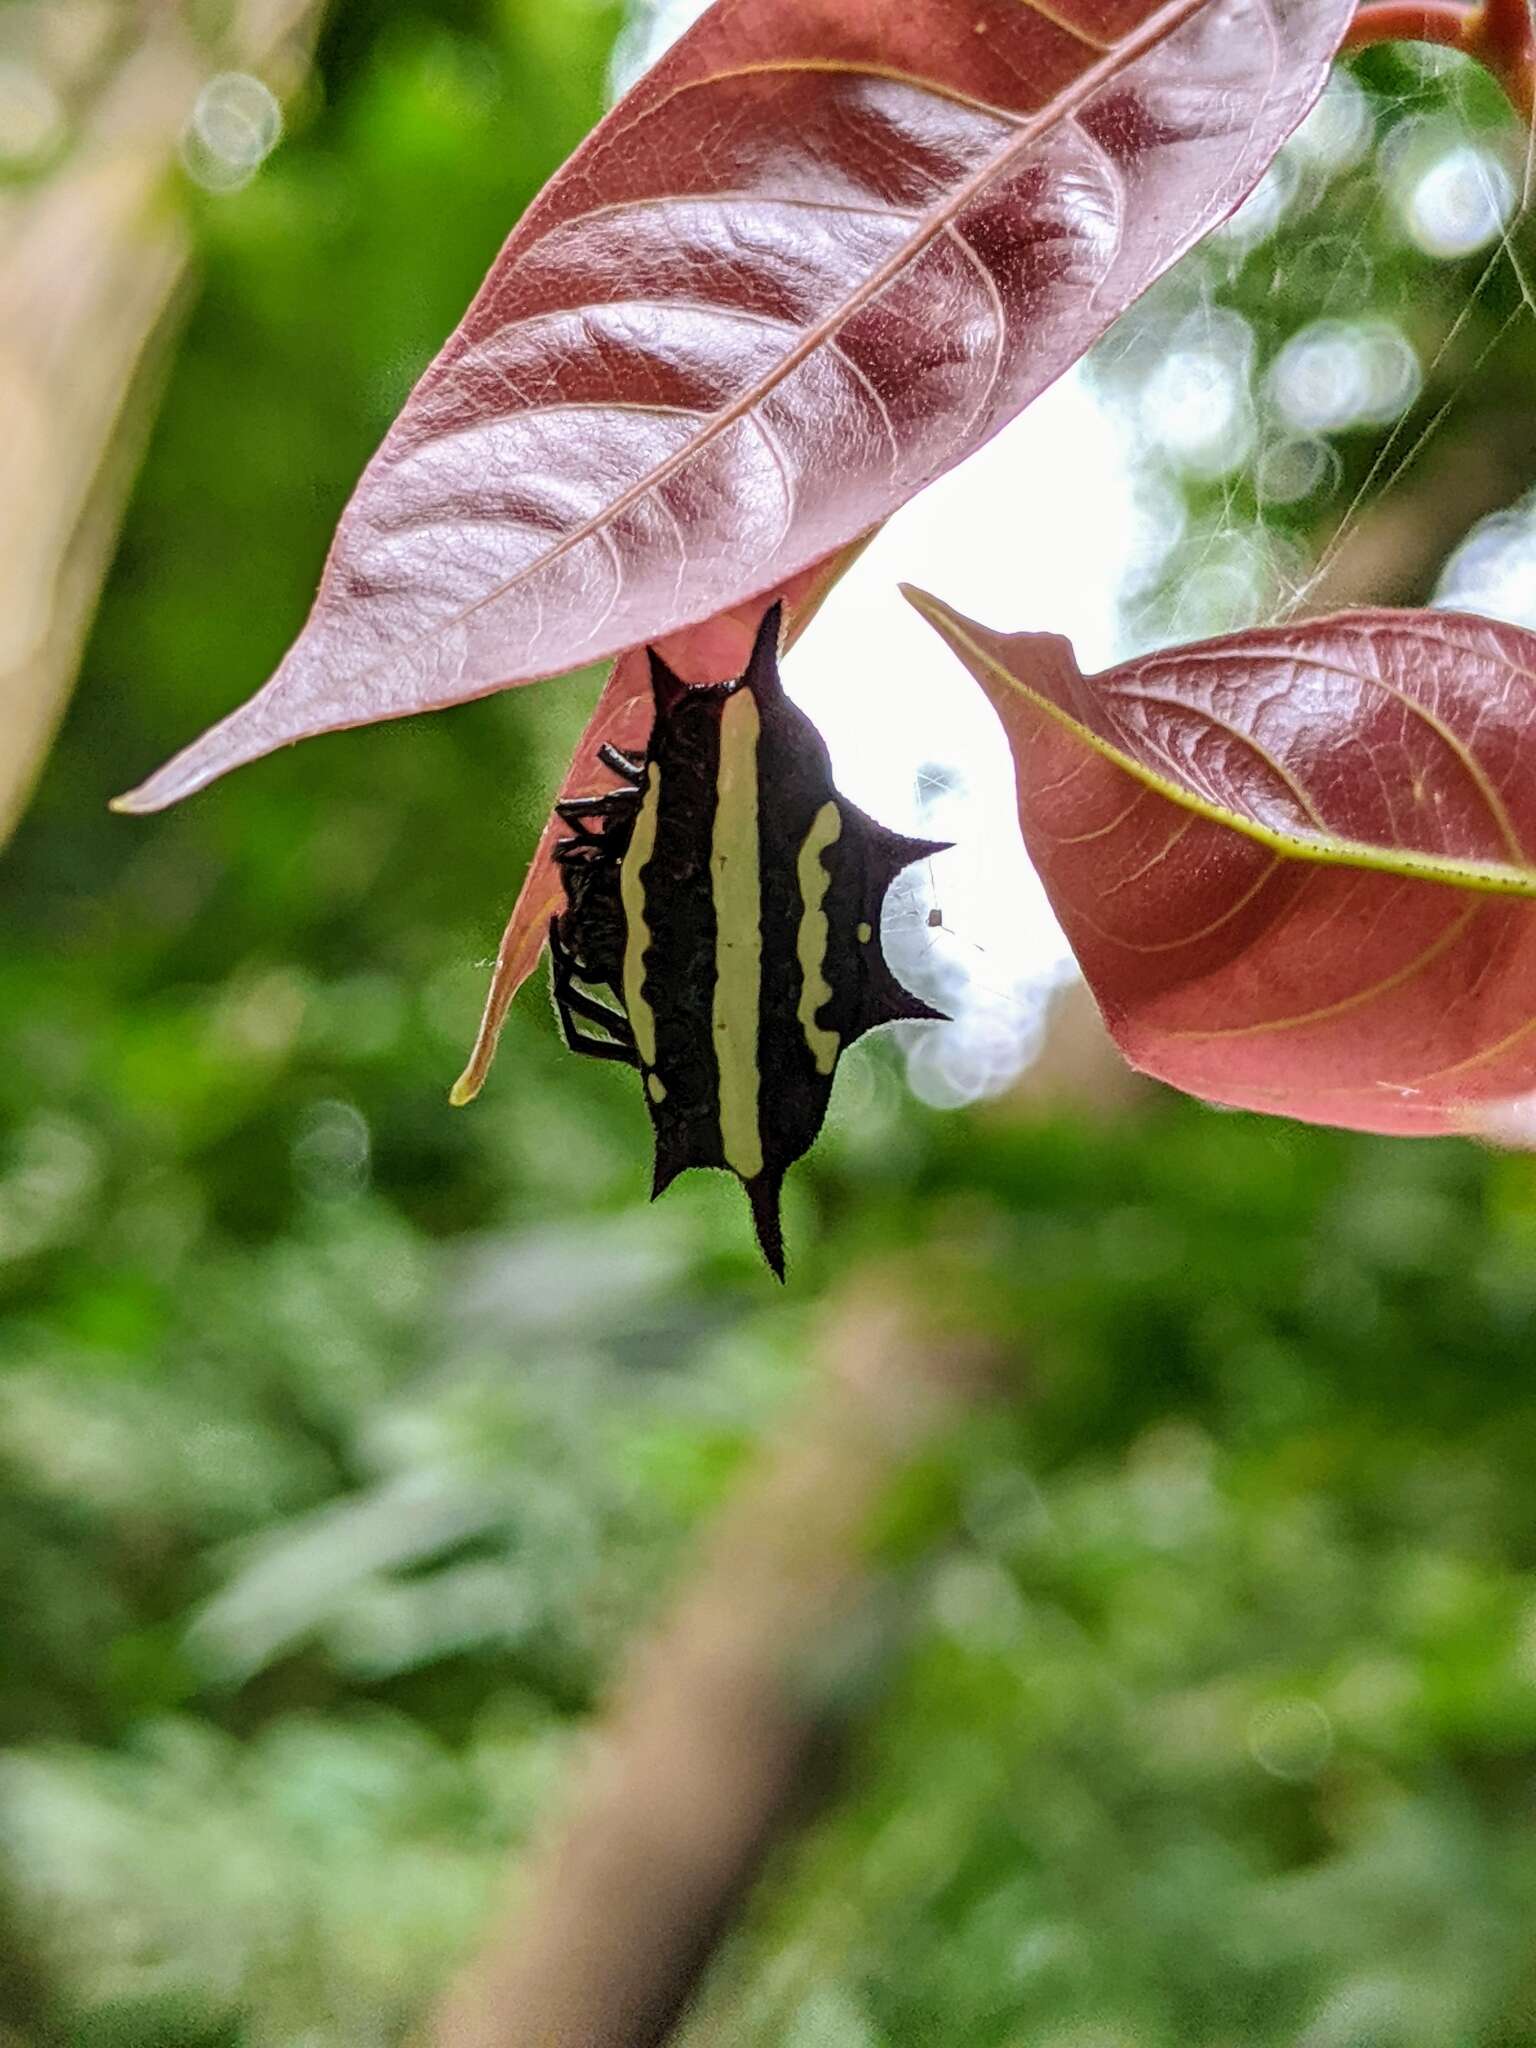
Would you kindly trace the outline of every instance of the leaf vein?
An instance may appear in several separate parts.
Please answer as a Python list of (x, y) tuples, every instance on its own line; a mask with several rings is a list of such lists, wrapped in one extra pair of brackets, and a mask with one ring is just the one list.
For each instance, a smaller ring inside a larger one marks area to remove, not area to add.
[[(878, 266), (827, 315), (810, 327), (769, 377), (757, 379), (705, 422), (697, 435), (543, 553), (437, 626), (439, 631), (461, 624), (588, 540), (595, 526), (616, 517), (691, 460), (704, 446), (746, 414), (854, 315), (906, 271), (919, 253), (940, 237), (966, 207), (1058, 124), (1067, 121), (1131, 60), (1163, 43), (1204, 5), (1206, 0), (1166, 0), (1144, 23), (1098, 62), (1087, 67), (1042, 113), (1023, 119), (1009, 116), (1014, 132), (1010, 140), (915, 223), (915, 232), (900, 249)], [(922, 90), (948, 97), (932, 82), (915, 81)], [(868, 68), (815, 64), (803, 68)], [(637, 115), (637, 121), (654, 115), (654, 106)], [(792, 67), (771, 65), (749, 68), (775, 70)]]
[(1474, 903), (1464, 907), (1439, 935), (1412, 960), (1362, 990), (1311, 1011), (1245, 1025), (1169, 1031), (1167, 1037), (1183, 1041), (1223, 1041), (1287, 1031), (1327, 1021), (1352, 1012), (1396, 991), (1442, 956), (1460, 939), (1482, 906)]

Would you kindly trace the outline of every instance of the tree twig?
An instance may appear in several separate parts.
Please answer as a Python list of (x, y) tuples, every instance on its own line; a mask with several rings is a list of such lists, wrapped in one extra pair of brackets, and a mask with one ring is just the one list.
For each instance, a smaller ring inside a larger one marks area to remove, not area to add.
[(877, 1575), (869, 1544), (871, 1525), (894, 1480), (997, 1378), (991, 1347), (924, 1312), (915, 1293), (886, 1276), (862, 1285), (836, 1316), (822, 1344), (826, 1372), (811, 1402), (772, 1446), (708, 1538), (704, 1562), (672, 1614), (634, 1661), (599, 1732), (562, 1824), (525, 1868), (509, 1918), (451, 1991), (430, 2037), (434, 2048), (652, 2048), (669, 2036), (765, 1852), (797, 1804), (815, 1741), (827, 1724), (827, 1688), (814, 1677), (869, 1603)]

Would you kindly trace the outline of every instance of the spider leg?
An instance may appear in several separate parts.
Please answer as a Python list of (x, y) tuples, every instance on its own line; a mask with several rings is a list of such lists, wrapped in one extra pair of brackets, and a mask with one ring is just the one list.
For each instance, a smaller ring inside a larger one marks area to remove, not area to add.
[[(626, 789), (612, 794), (627, 801), (610, 809), (606, 798), (577, 799), (555, 805), (555, 816), (572, 827), (572, 834), (557, 842), (557, 854), (563, 849), (583, 847), (614, 861), (621, 860), (632, 836), (633, 820), (632, 812), (637, 792)], [(602, 822), (595, 831), (587, 818), (595, 814)]]
[(568, 986), (562, 992), (562, 999), (574, 1017), (598, 1026), (611, 1034), (616, 1043), (627, 1049), (633, 1048), (634, 1042), (632, 1030), (623, 1014), (605, 1005), (576, 988)]
[(553, 858), (562, 865), (591, 863), (596, 864), (603, 860), (611, 850), (604, 848), (602, 835), (578, 831), (574, 834), (556, 841), (553, 851)]
[(602, 831), (595, 831), (580, 817), (572, 818), (568, 816), (563, 806), (556, 806), (556, 815), (573, 827), (572, 835), (556, 844), (567, 846), (582, 844), (596, 847), (601, 845), (603, 837)]
[(639, 793), (637, 788), (627, 786), (589, 797), (568, 799), (557, 802), (554, 807), (557, 816), (581, 830), (583, 820), (594, 817), (603, 817), (625, 810), (638, 802)]
[(632, 756), (606, 742), (598, 748), (598, 757), (601, 762), (626, 782), (638, 787), (643, 777), (646, 757), (642, 754)]
[[(554, 1002), (567, 1048), (586, 1056), (638, 1066), (639, 1062), (628, 1020), (576, 988), (573, 958), (558, 934), (558, 919), (551, 920), (549, 934)], [(597, 1025), (611, 1036), (600, 1039), (582, 1030), (578, 1019)]]
[(571, 1051), (593, 1058), (619, 1062), (638, 1068), (639, 1058), (633, 1047), (589, 1035), (580, 1029), (567, 1000), (557, 995), (556, 1007), (565, 1044)]

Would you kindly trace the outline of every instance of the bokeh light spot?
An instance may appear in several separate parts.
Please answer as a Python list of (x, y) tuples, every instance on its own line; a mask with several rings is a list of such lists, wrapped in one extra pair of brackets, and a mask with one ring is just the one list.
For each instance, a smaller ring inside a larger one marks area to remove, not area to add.
[(0, 171), (23, 172), (43, 163), (61, 146), (66, 126), (63, 106), (55, 90), (38, 68), (14, 59), (0, 60)]
[(1416, 398), (1423, 377), (1416, 354), (1401, 329), (1388, 320), (1378, 319), (1349, 322), (1323, 319), (1309, 324), (1287, 342), (1272, 364), (1267, 382), (1270, 405), (1284, 422), (1302, 434), (1340, 430), (1351, 426), (1386, 423), (1401, 415)]
[(1190, 348), (1171, 352), (1148, 379), (1142, 393), (1143, 425), (1174, 463), (1193, 474), (1211, 477), (1229, 473), (1242, 465), (1252, 445), (1253, 429), (1243, 365), (1210, 349)]
[(1255, 1711), (1248, 1724), (1248, 1748), (1256, 1764), (1269, 1775), (1290, 1782), (1305, 1782), (1320, 1773), (1332, 1753), (1334, 1739), (1331, 1719), (1319, 1704), (1302, 1696), (1271, 1701)]
[(1337, 453), (1325, 439), (1302, 436), (1272, 441), (1261, 450), (1255, 465), (1255, 488), (1261, 504), (1290, 505), (1336, 485), (1342, 470)]
[(1331, 177), (1361, 162), (1369, 150), (1373, 126), (1369, 99), (1356, 81), (1344, 70), (1335, 70), (1326, 89), (1286, 146), (1290, 152)]
[(1528, 499), (1519, 506), (1494, 514), (1478, 523), (1448, 559), (1433, 601), (1435, 607), (1472, 612), (1536, 629), (1536, 501)]
[(1499, 235), (1512, 214), (1516, 198), (1515, 183), (1506, 165), (1488, 149), (1462, 143), (1444, 153), (1412, 184), (1405, 203), (1406, 226), (1416, 243), (1431, 255), (1449, 258), (1464, 256), (1486, 246)]
[(249, 183), (282, 136), (282, 114), (274, 93), (258, 78), (248, 73), (230, 72), (213, 76), (200, 91), (182, 138), (182, 159), (189, 175), (206, 190), (218, 193), (234, 192)]

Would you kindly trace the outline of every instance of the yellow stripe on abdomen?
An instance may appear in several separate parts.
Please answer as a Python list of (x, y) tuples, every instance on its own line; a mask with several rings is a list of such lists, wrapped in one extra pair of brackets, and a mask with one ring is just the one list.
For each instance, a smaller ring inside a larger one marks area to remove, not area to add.
[(808, 1047), (821, 1074), (832, 1074), (840, 1046), (839, 1035), (816, 1024), (817, 1014), (834, 993), (824, 974), (831, 933), (825, 903), (831, 879), (822, 856), (840, 836), (843, 821), (837, 803), (829, 800), (820, 808), (801, 847), (796, 867), (802, 908), (796, 949), (802, 976), (798, 1018)]
[(758, 770), (759, 711), (751, 690), (742, 688), (728, 698), (721, 716), (719, 763), (711, 857), (712, 890), (717, 929), (712, 1031), (719, 1076), (718, 1108), (722, 1151), (726, 1164), (746, 1180), (762, 1172), (763, 1158), (759, 1118), (759, 1030), (762, 958)]
[(624, 1004), (643, 1066), (653, 1068), (656, 1060), (657, 1038), (655, 1013), (644, 994), (646, 963), (652, 933), (649, 928), (643, 871), (655, 848), (660, 800), (660, 775), (654, 760), (647, 769), (647, 786), (620, 869), (620, 890), (626, 925), (623, 970)]

